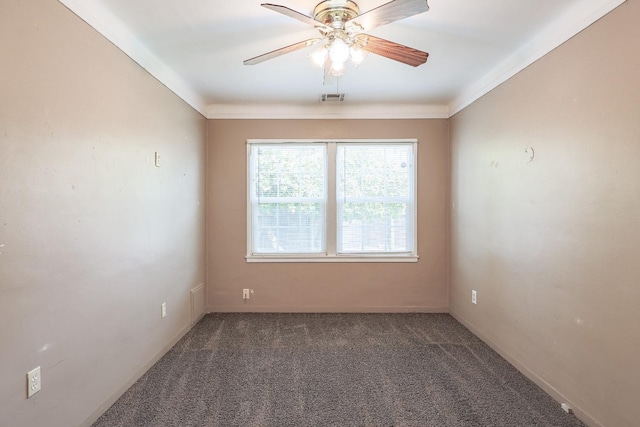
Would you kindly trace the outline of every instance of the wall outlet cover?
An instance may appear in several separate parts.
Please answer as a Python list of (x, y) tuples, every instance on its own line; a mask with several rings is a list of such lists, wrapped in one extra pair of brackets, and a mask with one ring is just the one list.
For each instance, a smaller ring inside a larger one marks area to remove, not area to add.
[(41, 376), (40, 365), (27, 373), (27, 398), (29, 398), (39, 391), (41, 390)]
[(561, 406), (561, 407), (566, 413), (571, 414), (573, 413), (573, 409), (566, 403), (562, 403)]

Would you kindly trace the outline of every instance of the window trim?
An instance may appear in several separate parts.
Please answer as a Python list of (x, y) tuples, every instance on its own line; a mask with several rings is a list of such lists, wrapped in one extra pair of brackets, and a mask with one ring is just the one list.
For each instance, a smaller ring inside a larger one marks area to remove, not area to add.
[[(247, 220), (246, 236), (247, 240), (247, 249), (245, 258), (247, 263), (305, 263), (328, 262), (332, 263), (355, 262), (411, 263), (419, 261), (417, 236), (418, 192), (418, 139), (411, 139), (246, 139), (246, 167), (247, 185), (246, 194), (247, 206), (246, 210)], [(413, 245), (413, 251), (404, 253), (391, 253), (387, 254), (378, 252), (350, 254), (337, 254), (337, 240), (336, 171), (337, 143), (344, 144), (413, 144), (413, 150)], [(251, 147), (255, 144), (293, 144), (322, 144), (327, 146), (326, 156), (327, 160), (325, 183), (327, 191), (326, 195), (325, 218), (325, 253), (319, 254), (252, 254), (253, 244), (251, 186)]]

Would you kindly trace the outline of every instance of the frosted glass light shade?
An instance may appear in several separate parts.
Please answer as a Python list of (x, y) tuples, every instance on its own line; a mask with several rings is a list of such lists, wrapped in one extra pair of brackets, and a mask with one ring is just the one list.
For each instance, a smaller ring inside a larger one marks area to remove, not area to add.
[(364, 59), (366, 55), (366, 51), (365, 51), (357, 45), (353, 45), (350, 49), (350, 56), (353, 63), (356, 67), (361, 64)]
[(344, 62), (333, 62), (331, 63), (330, 74), (333, 76), (340, 76), (344, 74), (345, 66), (344, 67)]
[(328, 55), (328, 52), (326, 48), (322, 47), (323, 48), (318, 49), (311, 54), (310, 57), (314, 65), (315, 65), (320, 68), (324, 66), (326, 59)]
[(336, 38), (331, 45), (329, 51), (329, 55), (333, 63), (344, 63), (349, 57), (349, 48), (345, 42), (341, 38)]

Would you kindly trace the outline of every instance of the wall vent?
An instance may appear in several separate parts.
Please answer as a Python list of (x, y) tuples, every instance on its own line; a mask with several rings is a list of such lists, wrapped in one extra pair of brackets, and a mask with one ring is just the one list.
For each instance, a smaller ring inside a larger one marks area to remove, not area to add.
[(345, 98), (345, 94), (344, 93), (338, 94), (340, 93), (337, 93), (333, 94), (322, 94), (320, 98), (320, 102), (343, 102)]
[(190, 290), (191, 319), (192, 325), (198, 322), (206, 313), (206, 304), (204, 283), (202, 283)]

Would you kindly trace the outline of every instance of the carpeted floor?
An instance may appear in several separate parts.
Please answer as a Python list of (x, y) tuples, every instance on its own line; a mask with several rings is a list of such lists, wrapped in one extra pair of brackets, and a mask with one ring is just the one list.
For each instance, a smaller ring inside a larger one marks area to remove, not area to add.
[(557, 403), (449, 315), (443, 314), (253, 314), (209, 314), (137, 382), (95, 423), (93, 427), (114, 426), (261, 426), (492, 426), (584, 426), (574, 416), (564, 413)]

